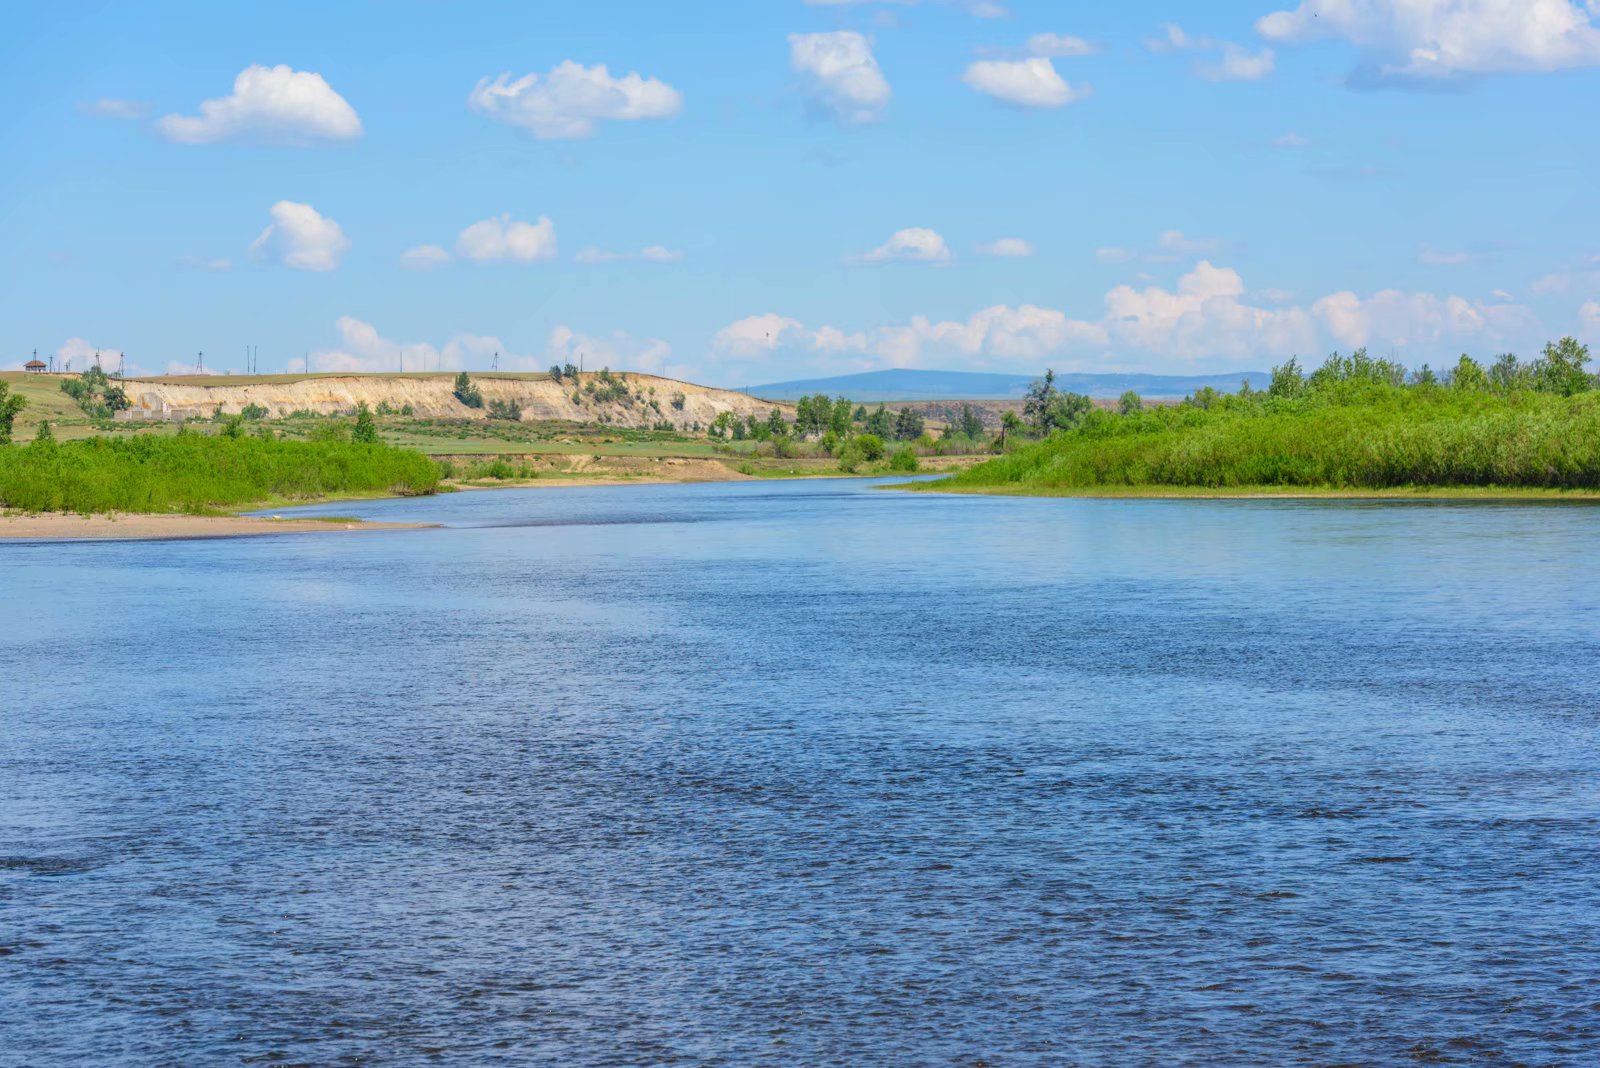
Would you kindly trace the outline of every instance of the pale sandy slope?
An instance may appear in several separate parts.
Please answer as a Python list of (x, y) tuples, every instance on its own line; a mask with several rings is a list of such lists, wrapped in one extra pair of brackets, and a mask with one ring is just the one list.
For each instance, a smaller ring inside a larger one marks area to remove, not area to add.
[(611, 377), (626, 387), (626, 399), (597, 400), (586, 386), (606, 387), (595, 374), (583, 375), (583, 386), (546, 379), (475, 374), (471, 379), (484, 398), (485, 408), (466, 407), (453, 395), (454, 375), (403, 376), (360, 375), (293, 378), (282, 376), (236, 384), (189, 384), (178, 378), (130, 380), (125, 387), (136, 413), (151, 417), (209, 417), (219, 405), (225, 414), (236, 414), (248, 404), (266, 408), (272, 418), (304, 410), (326, 415), (348, 415), (363, 401), (376, 411), (381, 403), (398, 412), (407, 405), (418, 418), (486, 419), (488, 402), (508, 401), (516, 405), (524, 420), (558, 420), (646, 428), (667, 422), (684, 431), (707, 427), (725, 410), (743, 419), (753, 414), (764, 419), (775, 406), (792, 415), (791, 406), (763, 401), (745, 394), (645, 375), (617, 373)]

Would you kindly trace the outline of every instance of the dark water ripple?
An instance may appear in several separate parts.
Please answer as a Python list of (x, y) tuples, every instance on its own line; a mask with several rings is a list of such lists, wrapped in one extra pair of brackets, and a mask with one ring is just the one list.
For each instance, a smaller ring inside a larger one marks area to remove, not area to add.
[(433, 517), (468, 529), (398, 535), (0, 549), (0, 660), (0, 1064), (586, 1064), (1272, 1065), (1600, 1064), (1600, 579), (1582, 561), (1600, 525), (1591, 509), (980, 500), (893, 496), (822, 484), (512, 492), (358, 506), (365, 515)]

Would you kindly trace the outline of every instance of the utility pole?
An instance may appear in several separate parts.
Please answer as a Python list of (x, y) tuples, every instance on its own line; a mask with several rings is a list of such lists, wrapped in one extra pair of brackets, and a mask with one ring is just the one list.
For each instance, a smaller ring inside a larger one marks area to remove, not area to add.
[(196, 375), (203, 374), (203, 350), (197, 353), (197, 365)]
[(491, 365), (491, 371), (497, 371), (498, 367), (498, 351), (495, 351)]
[(125, 378), (125, 352), (119, 352), (119, 362), (117, 374), (117, 378), (121, 380)]

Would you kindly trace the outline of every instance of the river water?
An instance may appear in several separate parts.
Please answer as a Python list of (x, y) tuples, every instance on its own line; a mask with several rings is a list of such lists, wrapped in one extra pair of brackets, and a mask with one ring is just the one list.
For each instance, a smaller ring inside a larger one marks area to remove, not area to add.
[(1003, 499), (886, 493), (860, 481), (515, 490), (324, 507), (322, 513), (440, 522), (446, 530), (211, 541), (0, 545), (0, 1065), (974, 1065), (1599, 1064), (1600, 1046), (1600, 510), (1579, 506)]

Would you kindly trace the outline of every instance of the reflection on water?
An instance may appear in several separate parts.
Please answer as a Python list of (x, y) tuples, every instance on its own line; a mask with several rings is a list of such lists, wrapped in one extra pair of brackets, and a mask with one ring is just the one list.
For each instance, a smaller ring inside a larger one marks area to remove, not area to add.
[(511, 491), (327, 507), (324, 512), (451, 523), (450, 530), (224, 541), (0, 546), (0, 1021), (0, 1064), (1243, 1064), (1600, 1063), (1600, 740), (1600, 580), (1592, 563), (1600, 512), (1580, 508), (1034, 500), (893, 495), (846, 481)]

